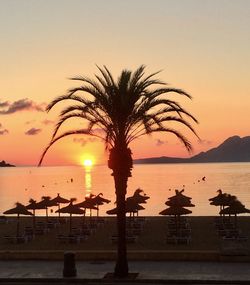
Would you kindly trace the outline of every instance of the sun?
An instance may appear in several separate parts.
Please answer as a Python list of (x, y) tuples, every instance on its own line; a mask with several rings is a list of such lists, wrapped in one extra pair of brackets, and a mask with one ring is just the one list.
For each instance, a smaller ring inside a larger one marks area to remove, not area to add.
[(93, 160), (91, 159), (84, 159), (83, 161), (83, 165), (86, 167), (90, 167), (93, 166)]
[(95, 163), (96, 159), (95, 159), (94, 155), (93, 155), (89, 153), (87, 153), (83, 154), (80, 158), (80, 161), (81, 165), (85, 167), (86, 168), (92, 168), (93, 165), (94, 167)]

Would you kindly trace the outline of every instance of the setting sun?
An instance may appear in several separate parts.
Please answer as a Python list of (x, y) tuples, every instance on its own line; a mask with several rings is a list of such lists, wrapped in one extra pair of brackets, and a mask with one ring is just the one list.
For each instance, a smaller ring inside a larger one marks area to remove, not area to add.
[(90, 159), (84, 159), (83, 164), (84, 166), (88, 166), (88, 167), (93, 165), (93, 161)]
[(81, 165), (83, 165), (85, 167), (91, 167), (95, 164), (95, 160), (96, 161), (94, 156), (88, 153), (85, 153), (85, 154), (81, 156)]

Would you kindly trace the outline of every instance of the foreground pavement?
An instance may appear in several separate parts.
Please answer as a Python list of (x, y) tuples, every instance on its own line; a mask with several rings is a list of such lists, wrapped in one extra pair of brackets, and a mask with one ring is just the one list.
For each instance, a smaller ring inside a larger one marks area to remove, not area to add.
[[(139, 273), (135, 280), (118, 280), (124, 284), (139, 284), (143, 283), (152, 284), (212, 284), (250, 284), (250, 263), (202, 262), (176, 262), (166, 261), (162, 262), (148, 261), (131, 261), (129, 264), (130, 272)], [(63, 261), (44, 261), (20, 260), (16, 261), (12, 260), (10, 261), (0, 261), (0, 280), (1, 284), (6, 283), (10, 284), (31, 283), (49, 284), (47, 283), (61, 284), (65, 283), (70, 284), (112, 284), (119, 281), (104, 278), (105, 274), (113, 271), (114, 266), (114, 262), (106, 261), (86, 262), (88, 261), (76, 261), (77, 276), (73, 278), (63, 278)]]

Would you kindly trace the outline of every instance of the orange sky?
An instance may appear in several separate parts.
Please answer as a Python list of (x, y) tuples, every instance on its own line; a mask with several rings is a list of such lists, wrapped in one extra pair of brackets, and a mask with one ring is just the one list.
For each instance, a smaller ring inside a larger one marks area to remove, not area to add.
[[(46, 1), (2, 0), (1, 4), (0, 19), (1, 44), (0, 93), (0, 159), (19, 165), (36, 165), (43, 150), (49, 141), (60, 107), (48, 114), (41, 111), (47, 103), (57, 96), (62, 94), (74, 84), (66, 78), (76, 75), (86, 75), (90, 77), (97, 72), (95, 64), (108, 66), (116, 77), (123, 68), (134, 69), (145, 63), (148, 73), (163, 70), (158, 77), (172, 86), (184, 89), (193, 96), (193, 101), (175, 99), (181, 102), (185, 108), (197, 117), (200, 123), (196, 129), (203, 142), (199, 142), (192, 134), (180, 129), (188, 136), (194, 147), (194, 154), (216, 146), (228, 137), (233, 135), (248, 136), (249, 132), (248, 116), (250, 108), (249, 78), (250, 74), (250, 38), (249, 34), (250, 18), (250, 2), (243, 0), (239, 1), (191, 0), (186, 2), (161, 0), (149, 1), (117, 1), (113, 0), (101, 1), (66, 1), (61, 0)], [(44, 161), (44, 165), (79, 164), (87, 153), (93, 155), (98, 163), (106, 162), (107, 156), (101, 143), (83, 138), (79, 141), (68, 137), (52, 147)], [(154, 156), (188, 156), (186, 150), (172, 135), (157, 135), (139, 140), (131, 146), (135, 158)], [(69, 128), (76, 124), (72, 122)]]

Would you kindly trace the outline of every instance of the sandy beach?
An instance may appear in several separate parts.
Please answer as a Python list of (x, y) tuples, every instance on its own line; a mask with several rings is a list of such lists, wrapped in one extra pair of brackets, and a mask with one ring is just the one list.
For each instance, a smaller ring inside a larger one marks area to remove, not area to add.
[[(214, 217), (194, 217), (188, 217), (191, 229), (191, 240), (189, 244), (166, 244), (167, 221), (167, 217), (147, 217), (141, 233), (138, 237), (136, 243), (128, 243), (128, 252), (158, 252), (159, 256), (163, 252), (177, 252), (175, 253), (188, 252), (190, 254), (199, 252), (206, 260), (205, 253), (220, 252), (222, 245), (222, 240), (218, 235), (214, 223)], [(36, 235), (33, 240), (26, 243), (11, 243), (2, 237), (9, 235), (15, 235), (16, 229), (16, 218), (12, 217), (8, 217), (8, 222), (0, 224), (0, 250), (3, 259), (4, 253), (9, 252), (23, 253), (28, 252), (32, 252), (33, 256), (39, 257), (39, 253), (53, 251), (57, 251), (61, 257), (65, 250), (72, 250), (82, 252), (86, 251), (97, 252), (107, 252), (109, 251), (114, 253), (116, 249), (116, 245), (111, 242), (111, 235), (116, 233), (115, 226), (115, 218), (111, 217), (104, 217), (105, 223), (97, 228), (85, 241), (78, 243), (63, 243), (56, 238), (60, 234), (67, 234), (69, 231), (69, 223), (64, 224), (54, 229), (50, 229), (48, 233), (44, 235)], [(241, 234), (249, 238), (244, 243), (244, 248), (250, 249), (250, 217), (246, 216), (238, 217), (238, 226), (241, 230)], [(20, 232), (22, 232), (26, 226), (32, 226), (32, 217), (20, 217)], [(73, 226), (77, 228), (83, 218), (73, 217)], [(45, 217), (38, 217), (36, 221), (44, 221)], [(98, 259), (97, 255), (94, 256)]]

